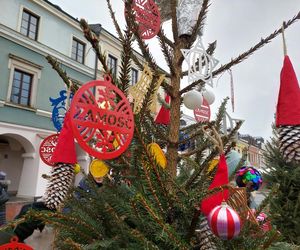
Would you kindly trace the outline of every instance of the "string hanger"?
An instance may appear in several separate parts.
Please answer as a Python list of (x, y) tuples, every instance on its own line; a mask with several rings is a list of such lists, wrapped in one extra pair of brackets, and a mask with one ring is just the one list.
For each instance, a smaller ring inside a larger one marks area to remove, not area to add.
[(70, 102), (70, 98), (72, 86), (73, 84), (71, 80), (69, 78), (69, 87), (67, 89), (67, 96), (65, 105), (65, 109), (68, 110), (69, 108)]
[(286, 22), (283, 22), (281, 30), (283, 42), (283, 52), (285, 57), (287, 54), (287, 49), (285, 37), (285, 32), (284, 34), (286, 24), (284, 23)]

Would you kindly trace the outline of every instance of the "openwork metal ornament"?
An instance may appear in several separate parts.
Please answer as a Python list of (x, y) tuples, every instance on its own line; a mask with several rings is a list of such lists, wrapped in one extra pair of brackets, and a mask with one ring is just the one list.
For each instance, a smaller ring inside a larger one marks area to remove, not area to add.
[(143, 102), (146, 94), (151, 83), (153, 78), (153, 75), (148, 65), (146, 64), (142, 73), (140, 80), (133, 86), (129, 89), (129, 93), (130, 95), (134, 100), (134, 108), (133, 110), (134, 114), (138, 114), (140, 111), (142, 107)]
[(205, 48), (200, 37), (198, 37), (198, 39), (195, 45), (192, 49), (188, 50), (189, 49), (183, 49), (181, 50), (186, 61), (188, 65), (188, 82), (191, 83), (200, 80), (204, 81), (204, 82), (212, 87), (213, 87), (212, 74), (213, 71), (219, 61), (207, 53)]
[(143, 39), (150, 39), (157, 35), (160, 29), (160, 13), (157, 6), (153, 0), (134, 0), (133, 3), (133, 7), (135, 18), (135, 20), (138, 24), (138, 28), (140, 36)]
[(12, 237), (10, 241), (11, 241), (10, 243), (6, 244), (0, 246), (0, 250), (33, 250), (33, 248), (28, 245), (27, 245), (24, 243), (19, 242), (19, 240), (17, 236), (13, 236), (15, 237)]
[(50, 166), (54, 166), (54, 164), (51, 159), (55, 149), (58, 142), (58, 140), (59, 134), (54, 134), (45, 138), (42, 142), (39, 149), (39, 152), (41, 160), (46, 164)]
[(78, 90), (74, 96), (70, 109), (73, 132), (78, 143), (86, 152), (95, 157), (102, 160), (115, 158), (122, 154), (128, 147), (133, 137), (134, 129), (134, 119), (130, 104), (123, 92), (111, 83), (111, 77), (106, 74), (104, 81), (97, 80), (86, 83)]
[(179, 36), (184, 35), (192, 35), (192, 33), (194, 26), (195, 26), (198, 19), (199, 13), (201, 9), (203, 0), (182, 0), (179, 4), (177, 8), (177, 16), (178, 34)]
[[(62, 127), (66, 111), (67, 91), (65, 90), (61, 90), (59, 93), (60, 96), (57, 98), (52, 98), (50, 97), (49, 99), (51, 103), (51, 106), (53, 106), (52, 115), (52, 121), (54, 125), (54, 126), (58, 132), (62, 129)], [(73, 95), (74, 94), (70, 93), (70, 101), (73, 97)]]

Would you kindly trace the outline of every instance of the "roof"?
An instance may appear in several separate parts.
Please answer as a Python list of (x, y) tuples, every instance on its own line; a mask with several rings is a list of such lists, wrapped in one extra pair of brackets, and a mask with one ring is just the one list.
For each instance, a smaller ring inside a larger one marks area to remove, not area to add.
[(98, 36), (100, 35), (102, 29), (103, 29), (101, 24), (97, 23), (98, 24), (90, 24), (89, 26), (94, 33)]

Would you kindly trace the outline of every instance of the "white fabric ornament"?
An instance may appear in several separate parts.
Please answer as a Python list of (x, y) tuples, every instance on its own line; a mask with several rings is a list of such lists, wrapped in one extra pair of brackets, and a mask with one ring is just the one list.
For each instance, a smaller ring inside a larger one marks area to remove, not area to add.
[(204, 99), (206, 100), (209, 105), (212, 105), (210, 104), (214, 103), (215, 99), (215, 96), (213, 92), (209, 90), (205, 90), (202, 94)]
[(203, 102), (203, 98), (201, 93), (197, 91), (193, 90), (185, 94), (183, 98), (183, 102), (186, 107), (187, 108), (193, 110), (197, 108), (201, 108), (201, 106)]

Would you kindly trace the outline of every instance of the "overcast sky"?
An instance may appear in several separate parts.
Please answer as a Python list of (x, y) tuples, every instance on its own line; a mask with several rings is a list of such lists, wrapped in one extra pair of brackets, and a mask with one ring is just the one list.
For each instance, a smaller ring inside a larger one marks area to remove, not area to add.
[[(248, 49), (259, 41), (261, 37), (267, 36), (282, 25), (282, 21), (290, 19), (300, 11), (300, 0), (212, 0), (204, 31), (203, 40), (205, 45), (217, 39), (217, 48), (214, 56), (223, 64)], [(279, 78), (283, 60), (282, 37), (278, 37), (240, 64), (232, 68), (234, 81), (235, 99), (235, 112), (232, 113), (230, 101), (227, 111), (232, 117), (245, 120), (240, 132), (246, 134), (268, 138), (271, 134), (271, 123), (273, 122), (279, 87)], [(116, 34), (106, 4), (106, 0), (50, 0), (74, 17), (85, 18), (90, 23), (99, 23), (111, 33)], [(300, 75), (300, 22), (298, 21), (286, 30), (287, 49), (297, 75)], [(230, 95), (230, 87), (229, 74), (225, 73), (220, 79), (216, 78), (213, 83), (218, 82), (213, 90), (216, 96), (216, 100), (212, 107), (213, 111), (217, 110), (222, 99)], [(123, 0), (110, 0), (120, 23), (124, 25)], [(155, 37), (150, 43), (154, 55), (160, 63), (162, 56), (157, 48)], [(170, 34), (170, 26), (167, 22), (163, 28)], [(165, 69), (165, 64), (160, 65)], [(192, 111), (187, 113), (192, 115)]]

